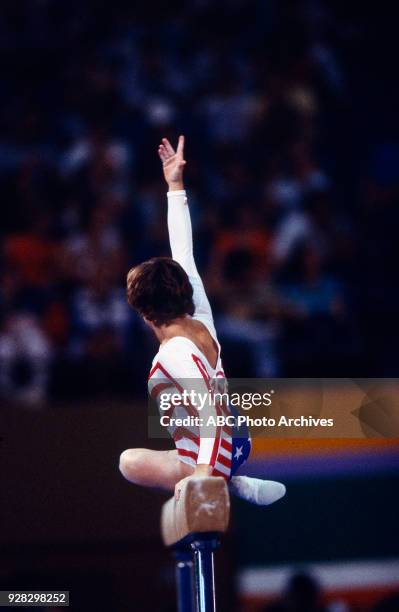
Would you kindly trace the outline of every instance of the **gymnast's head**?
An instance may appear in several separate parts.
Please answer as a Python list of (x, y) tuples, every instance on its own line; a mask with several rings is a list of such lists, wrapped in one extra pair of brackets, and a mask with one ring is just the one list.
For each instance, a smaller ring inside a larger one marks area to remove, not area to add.
[(169, 325), (177, 319), (185, 316), (194, 314), (193, 289), (186, 273), (179, 263), (168, 257), (155, 257), (130, 269), (127, 276), (127, 298), (129, 305), (137, 311), (151, 327), (160, 327)]

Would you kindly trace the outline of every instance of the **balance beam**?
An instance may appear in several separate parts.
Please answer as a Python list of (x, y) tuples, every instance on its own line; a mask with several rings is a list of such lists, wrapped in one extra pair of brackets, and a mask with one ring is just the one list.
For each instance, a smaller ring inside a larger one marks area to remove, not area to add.
[[(163, 505), (161, 517), (161, 531), (164, 544), (170, 548), (174, 554), (176, 561), (176, 572), (178, 607), (179, 612), (215, 612), (215, 599), (213, 553), (220, 543), (220, 535), (227, 530), (229, 521), (230, 501), (226, 481), (219, 477), (207, 477), (205, 478), (190, 478), (184, 484), (181, 490), (179, 501), (171, 498)], [(194, 590), (193, 567), (195, 578), (195, 588)]]

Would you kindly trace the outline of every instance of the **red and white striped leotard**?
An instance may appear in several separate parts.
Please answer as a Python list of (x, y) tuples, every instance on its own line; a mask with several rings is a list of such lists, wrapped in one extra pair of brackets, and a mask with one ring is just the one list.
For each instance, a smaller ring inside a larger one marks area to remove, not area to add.
[[(185, 191), (168, 192), (168, 227), (172, 258), (181, 265), (188, 275), (192, 286), (195, 311), (192, 318), (204, 324), (219, 348), (216, 368), (211, 367), (205, 356), (193, 342), (185, 337), (174, 337), (161, 346), (153, 361), (148, 383), (151, 397), (158, 400), (163, 393), (181, 393), (186, 389), (188, 393), (194, 388), (203, 395), (207, 393), (211, 396), (216, 387), (222, 392), (227, 388), (221, 358), (221, 352), (214, 325), (211, 308), (195, 264), (193, 253), (192, 234), (190, 215)], [(174, 440), (181, 461), (194, 466), (198, 463), (213, 466), (213, 474), (230, 478), (232, 463), (232, 439), (230, 427), (207, 426), (205, 427), (170, 427), (170, 432)], [(210, 400), (199, 413), (194, 405), (180, 405), (168, 411), (169, 416), (178, 417), (201, 415), (205, 421), (208, 415), (228, 414), (229, 410), (228, 405), (216, 406)]]

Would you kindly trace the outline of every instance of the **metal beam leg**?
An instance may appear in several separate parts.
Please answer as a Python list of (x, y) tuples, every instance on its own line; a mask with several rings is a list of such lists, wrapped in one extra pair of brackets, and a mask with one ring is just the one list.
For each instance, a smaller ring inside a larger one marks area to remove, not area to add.
[(214, 569), (214, 562), (213, 555), (214, 551), (219, 545), (219, 540), (215, 537), (196, 539), (191, 543), (194, 555), (196, 592), (197, 612), (216, 612), (215, 590)]
[(185, 547), (186, 548), (175, 549), (174, 554), (176, 563), (175, 568), (177, 596), (177, 608), (178, 612), (195, 612), (194, 593), (193, 566), (193, 553), (189, 548)]

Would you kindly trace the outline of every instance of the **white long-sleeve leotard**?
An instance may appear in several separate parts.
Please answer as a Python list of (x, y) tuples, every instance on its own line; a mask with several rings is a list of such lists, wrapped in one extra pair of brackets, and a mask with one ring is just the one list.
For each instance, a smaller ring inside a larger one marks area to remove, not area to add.
[[(220, 352), (220, 347), (217, 337), (210, 305), (201, 279), (198, 273), (194, 260), (191, 221), (187, 199), (185, 191), (168, 192), (168, 226), (170, 245), (173, 259), (179, 263), (186, 272), (193, 288), (193, 298), (195, 310), (192, 318), (201, 322), (206, 327), (219, 348), (216, 368), (211, 366), (205, 356), (191, 340), (183, 336), (174, 337), (161, 346), (153, 361), (149, 379), (149, 389), (151, 396), (159, 402), (162, 394), (195, 390), (198, 393), (212, 395), (216, 384), (219, 390), (225, 388), (225, 379)], [(169, 430), (173, 438), (181, 460), (192, 465), (205, 464), (213, 466), (213, 474), (229, 478), (231, 474), (232, 450), (231, 427), (222, 427), (209, 425), (210, 416), (216, 417), (224, 412), (228, 413), (228, 406), (215, 406), (214, 402), (208, 401), (200, 412), (197, 405), (180, 405), (160, 413), (175, 418), (190, 416), (200, 416), (203, 424), (198, 426), (170, 426)]]

